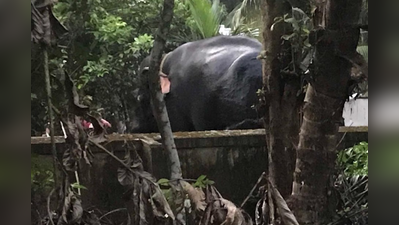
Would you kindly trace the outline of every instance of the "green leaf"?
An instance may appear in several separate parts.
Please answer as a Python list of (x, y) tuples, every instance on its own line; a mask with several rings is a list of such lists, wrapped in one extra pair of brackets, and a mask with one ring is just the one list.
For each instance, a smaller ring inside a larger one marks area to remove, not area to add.
[(77, 183), (73, 183), (72, 185), (71, 183), (71, 187), (75, 189), (80, 189), (89, 190), (84, 186), (82, 185)]
[(297, 36), (297, 34), (295, 33), (293, 33), (289, 35), (284, 35), (283, 34), (282, 39), (287, 40), (288, 40), (288, 41)]
[(305, 28), (307, 27), (302, 27), (302, 31), (307, 35), (311, 34), (310, 33), (309, 29)]
[(219, 0), (215, 0), (212, 2), (209, 0), (188, 0), (187, 2), (189, 6), (192, 16), (195, 25), (191, 29), (201, 35), (202, 38), (206, 38), (213, 37), (218, 35), (219, 27), (221, 24), (222, 19), (224, 14), (223, 9), (221, 5)]
[(275, 17), (275, 21), (272, 25), (270, 29), (272, 30), (270, 31), (274, 31), (276, 25), (281, 22), (285, 20), (281, 17), (277, 17), (276, 19)]
[(37, 99), (37, 95), (33, 93), (31, 93), (31, 100), (36, 99)]
[(170, 186), (169, 182), (171, 182), (167, 179), (163, 178), (157, 181), (159, 182), (156, 182), (160, 185), (165, 186)]

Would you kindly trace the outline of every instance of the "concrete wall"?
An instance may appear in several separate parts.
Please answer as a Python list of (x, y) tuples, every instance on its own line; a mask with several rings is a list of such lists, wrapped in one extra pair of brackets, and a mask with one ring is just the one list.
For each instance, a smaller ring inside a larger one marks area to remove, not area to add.
[[(265, 136), (263, 130), (250, 130), (248, 131), (216, 131), (185, 133), (175, 133), (175, 139), (181, 162), (184, 178), (196, 179), (201, 175), (205, 175), (216, 182), (216, 186), (224, 197), (231, 200), (236, 204), (240, 204), (250, 191), (263, 171), (267, 169), (267, 155), (265, 147)], [(92, 148), (95, 158), (94, 163), (91, 168), (83, 165), (81, 175), (81, 183), (89, 189), (83, 191), (83, 201), (88, 206), (95, 206), (105, 211), (109, 211), (118, 208), (125, 207), (122, 199), (123, 189), (117, 180), (117, 171), (119, 164), (99, 149)], [(110, 135), (106, 148), (112, 151), (122, 159), (127, 146), (135, 146), (148, 168), (148, 161), (152, 162), (154, 175), (158, 178), (169, 178), (169, 171), (167, 161), (167, 156), (160, 146), (156, 144), (151, 145), (151, 154), (146, 154), (137, 138), (149, 137), (159, 141), (160, 136), (156, 134), (138, 135)], [(344, 135), (339, 148), (349, 147), (359, 142), (368, 140), (366, 127), (359, 131), (353, 128), (348, 130), (342, 129), (340, 137)], [(51, 161), (49, 138), (32, 138), (32, 152), (43, 155)], [(60, 136), (57, 140), (58, 151), (62, 151), (64, 147), (64, 140)]]

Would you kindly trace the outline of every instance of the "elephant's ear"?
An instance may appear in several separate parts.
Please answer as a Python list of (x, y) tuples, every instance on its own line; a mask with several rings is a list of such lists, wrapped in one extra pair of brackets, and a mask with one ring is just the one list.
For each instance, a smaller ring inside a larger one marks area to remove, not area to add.
[(167, 76), (162, 76), (161, 74), (160, 79), (161, 90), (163, 94), (166, 94), (170, 92), (170, 81)]

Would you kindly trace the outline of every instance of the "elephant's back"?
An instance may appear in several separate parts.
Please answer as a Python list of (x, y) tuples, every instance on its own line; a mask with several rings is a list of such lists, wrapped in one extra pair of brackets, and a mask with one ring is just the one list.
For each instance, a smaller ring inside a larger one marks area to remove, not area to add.
[(237, 62), (246, 64), (242, 59), (250, 57), (250, 58), (255, 59), (262, 49), (262, 44), (255, 39), (241, 36), (218, 36), (215, 37), (193, 42), (187, 43), (179, 47), (169, 54), (165, 62), (165, 66), (164, 71), (169, 75), (171, 80), (187, 80), (198, 79), (199, 76), (201, 80), (211, 80), (215, 85), (218, 80), (222, 82), (231, 79), (231, 74), (227, 73), (232, 67), (236, 66)]
[(239, 122), (247, 118), (256, 118), (255, 112), (251, 107), (257, 99), (256, 92), (261, 86), (262, 82), (262, 67), (261, 63), (257, 58), (263, 46), (257, 40), (245, 37), (220, 36), (214, 38), (188, 43), (179, 47), (168, 56), (165, 62), (165, 72), (167, 72), (171, 82), (171, 91), (168, 99), (170, 104), (177, 110), (184, 112), (185, 117), (190, 118), (196, 130), (209, 129), (223, 129), (226, 127)]

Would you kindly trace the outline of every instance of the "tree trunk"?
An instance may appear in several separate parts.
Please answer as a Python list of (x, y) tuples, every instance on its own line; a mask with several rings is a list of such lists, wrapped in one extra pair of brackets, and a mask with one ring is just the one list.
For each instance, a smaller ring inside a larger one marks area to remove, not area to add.
[(293, 185), (292, 208), (300, 224), (320, 224), (331, 221), (334, 211), (329, 211), (331, 192), (331, 179), (334, 173), (336, 154), (337, 137), (339, 125), (342, 119), (342, 113), (345, 101), (348, 96), (352, 64), (346, 58), (356, 55), (356, 48), (358, 43), (360, 30), (357, 25), (359, 18), (362, 0), (317, 0), (317, 9), (314, 19), (316, 30), (312, 35), (316, 49), (313, 67), (311, 71), (313, 77), (308, 87), (305, 100), (303, 122), (301, 127), (300, 138), (297, 153), (297, 159)]
[(168, 152), (171, 169), (171, 180), (181, 179), (182, 177), (181, 167), (179, 158), (174, 140), (168, 115), (163, 95), (161, 92), (159, 80), (159, 75), (161, 58), (165, 47), (166, 40), (170, 27), (173, 16), (174, 4), (174, 0), (164, 0), (164, 6), (161, 15), (160, 27), (158, 28), (154, 43), (154, 46), (151, 53), (151, 59), (148, 78), (150, 87), (152, 107), (154, 116), (156, 119), (161, 136), (164, 149)]
[(267, 105), (265, 119), (266, 136), (268, 149), (269, 177), (271, 181), (278, 189), (283, 197), (287, 197), (291, 194), (293, 177), (293, 173), (295, 165), (295, 151), (293, 147), (293, 143), (297, 143), (299, 126), (299, 122), (297, 98), (297, 94), (300, 89), (299, 77), (294, 75), (283, 76), (281, 70), (288, 67), (292, 60), (290, 42), (284, 41), (280, 38), (292, 30), (283, 23), (275, 24), (273, 31), (271, 29), (276, 17), (281, 17), (285, 14), (291, 12), (291, 6), (284, 1), (278, 0), (266, 0), (263, 6), (263, 19), (265, 28), (263, 34), (263, 43), (265, 51), (263, 69), (263, 81), (266, 98), (265, 100)]

